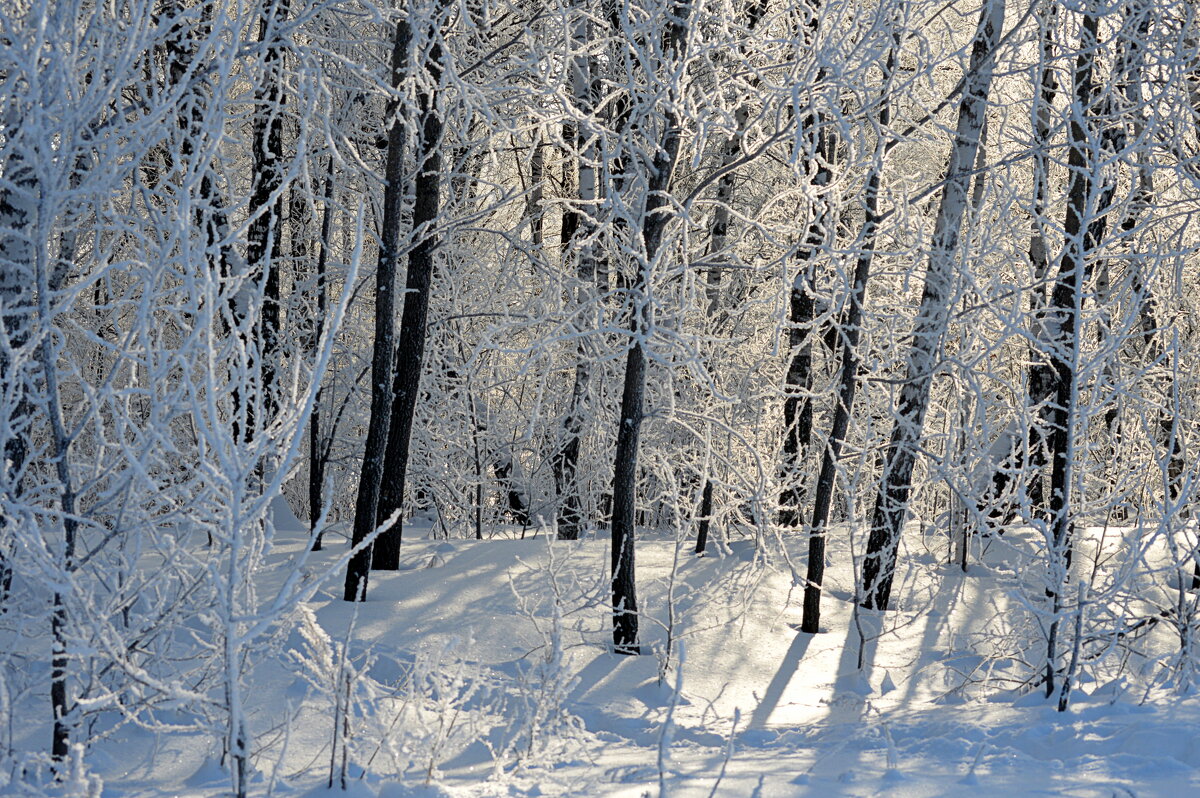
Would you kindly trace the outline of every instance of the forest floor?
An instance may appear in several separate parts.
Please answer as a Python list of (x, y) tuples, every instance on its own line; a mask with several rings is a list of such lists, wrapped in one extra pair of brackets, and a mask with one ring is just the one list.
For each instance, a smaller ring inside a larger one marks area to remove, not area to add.
[[(607, 540), (602, 537), (567, 543), (508, 530), (487, 541), (428, 539), (429, 529), (407, 529), (401, 572), (371, 575), (369, 601), (357, 606), (340, 601), (337, 584), (309, 603), (309, 632), (289, 632), (248, 676), (249, 718), (255, 742), (255, 794), (322, 795), (332, 767), (341, 782), (341, 756), (331, 756), (338, 716), (332, 669), (351, 674), (347, 791), (353, 796), (702, 796), (1200, 795), (1200, 698), (1134, 678), (1152, 661), (1123, 658), (1125, 674), (1107, 680), (1104, 667), (1085, 668), (1065, 713), (1018, 679), (1036, 669), (1009, 652), (1037, 653), (1040, 631), (1031, 607), (1021, 536), (1007, 534), (964, 574), (948, 560), (947, 538), (911, 528), (903, 553), (896, 609), (885, 617), (853, 611), (850, 551), (833, 534), (821, 634), (799, 633), (800, 596), (787, 561), (803, 566), (801, 540), (787, 542), (764, 567), (753, 539), (739, 539), (697, 558), (686, 541), (647, 531), (637, 545), (643, 656), (617, 656), (608, 646)], [(219, 795), (229, 788), (211, 737), (126, 729), (96, 744), (88, 759), (110, 795)], [(283, 578), (304, 541), (301, 525), (277, 509), (283, 539), (259, 578), (264, 593)], [(349, 641), (349, 666), (338, 663), (338, 641)], [(344, 546), (337, 540), (321, 557), (336, 558)]]

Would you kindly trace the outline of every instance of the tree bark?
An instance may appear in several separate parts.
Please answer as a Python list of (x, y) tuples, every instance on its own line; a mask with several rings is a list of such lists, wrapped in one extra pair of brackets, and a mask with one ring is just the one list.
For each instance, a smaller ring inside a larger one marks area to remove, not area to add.
[[(662, 136), (650, 166), (642, 228), (643, 254), (631, 292), (633, 307), (630, 329), (631, 342), (626, 361), (614, 467), (611, 563), (613, 611), (613, 642), (617, 653), (639, 654), (637, 605), (635, 575), (635, 516), (639, 437), (644, 414), (646, 358), (644, 347), (652, 326), (649, 294), (654, 265), (670, 216), (667, 195), (680, 146), (680, 121), (673, 105), (664, 115)], [(669, 5), (663, 51), (681, 62), (686, 56), (686, 36), (691, 4), (688, 0), (676, 0)]]
[[(435, 90), (419, 94), (420, 148), (417, 158), (413, 228), (417, 240), (409, 255), (404, 302), (396, 354), (390, 429), (383, 479), (376, 520), (380, 525), (394, 513), (401, 512), (394, 524), (379, 536), (373, 569), (398, 570), (402, 533), (406, 474), (426, 340), (426, 329), (435, 254), (439, 241), (436, 225), (441, 208), (441, 187), (443, 122)], [(431, 85), (436, 87), (442, 75), (442, 49), (435, 35), (425, 67)]]
[[(833, 165), (836, 158), (836, 139), (824, 113), (811, 113), (802, 121), (812, 147), (808, 162), (811, 169), (810, 181), (818, 196), (809, 209), (812, 215), (796, 258), (796, 272), (790, 289), (788, 338), (791, 357), (785, 377), (784, 406), (784, 437), (780, 475), (784, 486), (779, 498), (779, 521), (781, 526), (794, 530), (801, 525), (806, 496), (806, 476), (801, 465), (811, 441), (814, 412), (813, 399), (813, 341), (815, 337), (817, 258), (830, 239), (829, 224), (832, 214), (824, 194), (833, 177)], [(817, 82), (825, 80), (826, 69), (819, 69)], [(811, 26), (816, 26), (818, 17), (814, 12)], [(810, 34), (815, 34), (815, 27), (810, 27)]]
[(885, 138), (891, 119), (891, 107), (888, 93), (895, 64), (895, 52), (899, 42), (895, 40), (884, 64), (878, 121), (879, 136), (875, 161), (868, 176), (864, 192), (864, 221), (859, 237), (859, 257), (856, 264), (846, 317), (841, 326), (841, 353), (839, 387), (834, 416), (824, 451), (816, 485), (810, 529), (801, 631), (814, 634), (819, 631), (821, 595), (825, 565), (825, 545), (826, 529), (833, 498), (838, 465), (852, 415), (860, 368), (858, 349), (867, 287), (879, 223), (879, 195), (886, 154)]
[[(800, 463), (811, 441), (813, 414), (812, 394), (813, 382), (813, 361), (812, 338), (815, 315), (815, 267), (804, 260), (797, 265), (797, 273), (790, 290), (788, 342), (792, 354), (785, 377), (784, 422), (784, 437), (780, 478), (785, 484), (779, 498), (780, 507), (779, 522), (782, 527), (794, 530), (799, 527), (805, 500), (804, 477)], [(814, 247), (809, 257), (816, 255)]]
[[(322, 442), (322, 426), (321, 403), (324, 398), (324, 389), (319, 387), (310, 419), (309, 440), (309, 454), (310, 462), (308, 490), (310, 534), (313, 538), (312, 551), (322, 550), (322, 534), (317, 528), (323, 504), (323, 490), (328, 458), (328, 449)], [(316, 265), (314, 286), (316, 317), (313, 332), (313, 348), (319, 347), (323, 333), (328, 300), (327, 279), (327, 269), (333, 213), (332, 203), (333, 196), (334, 160), (331, 154), (325, 180), (318, 256)]]
[(1047, 641), (1046, 696), (1051, 696), (1054, 691), (1062, 592), (1071, 563), (1072, 533), (1071, 510), (1076, 462), (1074, 442), (1078, 411), (1079, 324), (1084, 300), (1084, 285), (1090, 273), (1095, 250), (1100, 244), (1105, 230), (1105, 217), (1099, 215), (1111, 200), (1111, 184), (1096, 192), (1094, 182), (1100, 156), (1092, 122), (1095, 87), (1094, 71), (1099, 25), (1096, 11), (1090, 7), (1084, 16), (1079, 47), (1073, 74), (1074, 102), (1070, 111), (1068, 165), (1070, 175), (1064, 229), (1064, 247), (1048, 310), (1046, 331), (1054, 401), (1046, 406), (1045, 419), (1049, 434), (1051, 473), (1049, 509), (1051, 529), (1049, 596), (1053, 613)]
[[(384, 460), (389, 441), (393, 399), (392, 393), (396, 265), (400, 240), (404, 188), (403, 157), (404, 131), (402, 110), (399, 101), (393, 100), (389, 105), (390, 126), (385, 171), (384, 209), (376, 281), (374, 341), (371, 374), (371, 406), (366, 445), (358, 490), (352, 535), (352, 546), (359, 546), (377, 527), (376, 513), (384, 470)], [(344, 601), (365, 601), (375, 543), (356, 553), (349, 561), (344, 589)], [(397, 23), (391, 59), (392, 87), (399, 92), (406, 71), (411, 32), (407, 20)]]
[(898, 543), (908, 508), (912, 473), (919, 448), (932, 380), (942, 349), (942, 338), (946, 330), (962, 222), (968, 203), (972, 172), (984, 120), (993, 71), (992, 57), (1000, 38), (1005, 8), (1005, 0), (989, 0), (982, 8), (959, 106), (956, 132), (947, 167), (945, 185), (938, 210), (921, 300), (914, 325), (912, 345), (872, 517), (871, 528), (862, 569), (862, 591), (860, 597), (863, 608), (886, 610), (889, 604)]
[[(253, 185), (249, 209), (252, 218), (247, 234), (247, 262), (254, 278), (263, 280), (264, 290), (257, 332), (261, 387), (261, 405), (265, 416), (259, 423), (260, 427), (270, 423), (276, 414), (275, 364), (281, 326), (281, 289), (279, 272), (283, 210), (283, 84), (280, 30), (286, 22), (289, 12), (290, 0), (272, 0), (264, 11), (258, 41), (268, 44), (263, 61), (264, 72), (263, 83), (257, 94), (258, 103), (253, 124)], [(248, 423), (246, 433), (252, 435), (253, 425)]]
[[(587, 305), (596, 298), (596, 261), (589, 239), (596, 225), (597, 177), (596, 133), (582, 124), (572, 122), (564, 127), (564, 135), (572, 138), (576, 155), (574, 182), (578, 195), (578, 204), (563, 220), (563, 259), (575, 258), (576, 262), (576, 285), (570, 290), (572, 310), (579, 314), (588, 314)], [(581, 441), (588, 410), (592, 366), (582, 338), (577, 346), (572, 391), (562, 425), (561, 443), (552, 463), (557, 498), (556, 517), (557, 538), (561, 540), (577, 540), (583, 524), (583, 498), (578, 469)], [(590, 117), (594, 111), (591, 81), (592, 58), (584, 52), (591, 37), (590, 22), (582, 15), (575, 23), (572, 33), (576, 53), (571, 62), (571, 79), (574, 102), (585, 117)]]
[(545, 148), (540, 130), (535, 136), (530, 157), (530, 179), (529, 198), (527, 202), (527, 215), (529, 219), (531, 243), (535, 251), (542, 249), (544, 238), (544, 213), (543, 204), (545, 172)]

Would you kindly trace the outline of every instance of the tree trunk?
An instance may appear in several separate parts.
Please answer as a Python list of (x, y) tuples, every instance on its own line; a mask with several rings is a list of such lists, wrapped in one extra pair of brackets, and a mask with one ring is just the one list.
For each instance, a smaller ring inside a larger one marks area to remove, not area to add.
[[(813, 341), (815, 337), (817, 258), (830, 239), (829, 224), (832, 212), (824, 195), (833, 178), (833, 165), (836, 158), (836, 140), (826, 116), (811, 112), (802, 123), (813, 148), (808, 160), (811, 170), (810, 183), (819, 196), (810, 206), (811, 218), (796, 258), (796, 272), (790, 289), (788, 338), (791, 357), (785, 377), (784, 406), (784, 437), (780, 475), (784, 487), (779, 498), (779, 521), (781, 526), (794, 530), (801, 525), (806, 496), (806, 476), (802, 464), (811, 440), (814, 411), (813, 402)], [(809, 32), (815, 35), (818, 16), (814, 12)], [(819, 69), (816, 78), (818, 83), (825, 79), (825, 69)]]
[[(279, 341), (281, 319), (279, 270), (283, 208), (283, 93), (282, 56), (280, 32), (288, 17), (290, 0), (273, 0), (264, 11), (258, 41), (268, 44), (263, 61), (264, 72), (263, 83), (257, 94), (259, 104), (253, 122), (253, 172), (254, 180), (249, 209), (252, 218), (247, 234), (247, 262), (255, 280), (263, 279), (264, 291), (257, 333), (261, 381), (261, 406), (265, 415), (258, 426), (269, 424), (276, 414), (275, 364)], [(248, 423), (246, 433), (252, 434), (252, 425)]]
[[(632, 340), (626, 362), (614, 466), (611, 566), (612, 570), (613, 634), (614, 647), (618, 653), (639, 654), (635, 566), (635, 521), (638, 444), (644, 413), (646, 360), (644, 344), (650, 334), (652, 323), (649, 295), (654, 265), (670, 217), (667, 195), (680, 146), (680, 120), (672, 106), (664, 115), (662, 138), (650, 165), (642, 229), (643, 254), (631, 292), (633, 308), (630, 330)], [(670, 3), (664, 38), (663, 52), (681, 61), (686, 57), (686, 35), (691, 3), (685, 0)]]
[(908, 508), (912, 474), (919, 449), (933, 375), (942, 349), (942, 338), (947, 326), (962, 222), (968, 203), (972, 172), (984, 120), (993, 71), (992, 57), (999, 40), (1004, 18), (1005, 0), (989, 0), (982, 8), (958, 111), (956, 134), (945, 173), (947, 177), (938, 210), (921, 300), (914, 325), (912, 345), (875, 505), (863, 567), (861, 602), (864, 608), (886, 610), (890, 599), (898, 542)]
[(1073, 77), (1074, 102), (1070, 111), (1068, 165), (1070, 173), (1066, 214), (1064, 224), (1064, 247), (1047, 314), (1047, 340), (1054, 401), (1045, 407), (1051, 459), (1050, 510), (1051, 535), (1049, 596), (1053, 613), (1047, 641), (1046, 696), (1051, 696), (1054, 691), (1062, 593), (1071, 563), (1072, 533), (1071, 511), (1076, 463), (1074, 442), (1078, 411), (1079, 324), (1084, 300), (1084, 285), (1090, 273), (1094, 255), (1104, 235), (1105, 217), (1100, 214), (1111, 199), (1112, 184), (1097, 193), (1093, 184), (1101, 154), (1093, 150), (1097, 145), (1092, 124), (1093, 104), (1096, 93), (1094, 76), (1095, 52), (1099, 42), (1097, 13), (1091, 8), (1085, 13)]
[[(76, 556), (77, 517), (75, 504), (76, 494), (70, 459), (71, 437), (64, 421), (54, 336), (47, 331), (53, 326), (50, 291), (50, 270), (44, 256), (44, 229), (34, 233), (34, 227), (42, 228), (46, 220), (38, 219), (32, 195), (39, 189), (31, 172), (28, 179), (18, 177), (12, 181), (26, 197), (25, 214), (13, 214), (15, 196), (2, 202), (13, 218), (24, 215), (24, 229), (18, 228), (17, 252), (33, 256), (23, 271), (27, 275), (32, 265), (37, 287), (36, 307), (38, 323), (46, 332), (39, 336), (38, 357), (45, 388), (44, 409), (50, 425), (52, 458), (58, 483), (57, 489), (63, 529), (59, 577), (55, 580), (51, 621), (51, 652), (50, 693), (53, 721), (51, 755), (61, 775), (69, 753), (72, 707), (68, 679), (69, 658), (67, 648), (68, 607), (67, 602)], [(17, 160), (15, 175), (22, 175), (23, 167), (18, 157), (9, 161)]]
[(542, 249), (544, 238), (544, 208), (543, 210), (545, 148), (540, 130), (535, 136), (530, 157), (530, 179), (529, 198), (527, 202), (527, 215), (529, 219), (531, 244), (535, 251)]
[[(588, 239), (595, 228), (597, 207), (596, 133), (582, 124), (572, 123), (564, 127), (564, 136), (572, 136), (577, 154), (574, 182), (578, 192), (578, 206), (563, 219), (563, 259), (576, 258), (576, 286), (570, 290), (572, 311), (590, 316), (586, 306), (595, 299), (596, 261)], [(557, 538), (561, 540), (577, 540), (583, 524), (583, 501), (577, 472), (583, 428), (587, 417), (592, 365), (582, 338), (576, 348), (576, 360), (571, 395), (563, 422), (561, 443), (552, 463), (557, 496), (556, 519)], [(583, 53), (591, 37), (590, 22), (582, 15), (576, 22), (572, 34), (577, 53), (571, 61), (571, 79), (574, 102), (587, 117), (594, 111), (591, 81), (591, 57)]]
[[(373, 569), (398, 570), (402, 536), (406, 473), (426, 340), (426, 328), (435, 253), (438, 243), (436, 225), (441, 209), (441, 188), (443, 120), (437, 107), (436, 90), (418, 95), (421, 134), (413, 213), (413, 230), (417, 240), (409, 255), (404, 303), (396, 355), (390, 429), (383, 481), (376, 520), (380, 525), (394, 513), (401, 512), (394, 524), (379, 536)], [(442, 74), (442, 51), (436, 37), (430, 47), (426, 68), (430, 85), (437, 86)]]
[[(1049, 443), (1046, 430), (1040, 422), (1040, 410), (1049, 400), (1053, 391), (1051, 367), (1040, 351), (1044, 348), (1047, 293), (1045, 282), (1049, 277), (1050, 260), (1045, 228), (1049, 187), (1048, 180), (1051, 116), (1058, 86), (1052, 65), (1055, 59), (1054, 32), (1058, 11), (1058, 0), (1045, 0), (1046, 5), (1040, 16), (1041, 32), (1039, 39), (1038, 86), (1032, 119), (1034, 134), (1034, 202), (1029, 255), (1034, 274), (1034, 286), (1030, 293), (1030, 315), (1031, 323), (1030, 366), (1027, 381), (1027, 405), (1034, 416), (1029, 426), (1026, 439), (1027, 463), (1026, 489), (1033, 512), (1044, 515), (1048, 510), (1043, 473), (1048, 462)], [(1007, 473), (1001, 470), (993, 480), (997, 495), (1001, 495), (1010, 482)]]
[(891, 110), (889, 95), (898, 40), (894, 40), (893, 48), (888, 53), (882, 78), (883, 91), (880, 98), (879, 122), (880, 140), (877, 144), (876, 159), (868, 176), (864, 192), (864, 221), (859, 237), (859, 255), (853, 277), (849, 306), (841, 331), (841, 354), (839, 388), (834, 416), (823, 454), (816, 485), (810, 529), (801, 631), (814, 634), (819, 631), (821, 594), (825, 564), (825, 535), (834, 492), (838, 465), (852, 415), (859, 374), (859, 344), (863, 311), (879, 221), (879, 193), (886, 153), (884, 136), (890, 124)]
[[(390, 124), (385, 172), (384, 208), (376, 282), (374, 341), (371, 372), (371, 407), (367, 438), (357, 496), (351, 545), (359, 546), (377, 527), (376, 516), (392, 417), (392, 388), (394, 333), (395, 277), (401, 226), (404, 189), (403, 160), (404, 129), (402, 108), (397, 100), (388, 104)], [(344, 591), (344, 601), (364, 601), (375, 543), (354, 555), (348, 565)], [(411, 31), (407, 20), (397, 23), (391, 60), (392, 86), (399, 91), (406, 70)]]
[[(322, 550), (322, 533), (316, 529), (323, 506), (323, 490), (329, 452), (322, 440), (321, 411), (324, 389), (318, 388), (310, 420), (309, 439), (310, 468), (308, 485), (310, 534), (313, 538), (312, 551)], [(316, 316), (314, 328), (312, 332), (314, 349), (321, 346), (328, 300), (327, 270), (333, 212), (332, 204), (333, 198), (334, 158), (330, 155), (324, 188), (324, 200), (314, 287)], [(328, 435), (334, 434), (332, 428)]]
[[(779, 524), (792, 531), (800, 526), (805, 497), (804, 476), (801, 462), (810, 443), (813, 417), (812, 391), (813, 387), (813, 358), (812, 341), (815, 315), (814, 284), (816, 271), (814, 264), (802, 258), (790, 290), (788, 339), (791, 356), (785, 378), (784, 421), (784, 437), (780, 478), (785, 484), (780, 496)], [(817, 249), (813, 246), (807, 257), (814, 257)], [(815, 220), (809, 232), (810, 237), (818, 224)], [(824, 239), (823, 226), (819, 241)]]

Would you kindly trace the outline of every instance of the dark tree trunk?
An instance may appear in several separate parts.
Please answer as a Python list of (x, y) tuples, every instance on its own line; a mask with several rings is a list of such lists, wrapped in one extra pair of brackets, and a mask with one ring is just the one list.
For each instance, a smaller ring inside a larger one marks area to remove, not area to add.
[[(69, 457), (71, 439), (64, 422), (58, 377), (55, 337), (47, 332), (52, 325), (50, 266), (36, 253), (43, 244), (46, 220), (38, 218), (41, 188), (35, 170), (28, 161), (28, 132), (20, 128), (18, 109), (4, 108), (17, 122), (6, 131), (7, 158), (3, 166), (4, 181), (0, 185), (0, 323), (6, 342), (0, 354), (0, 389), (15, 401), (2, 403), (11, 409), (3, 421), (10, 435), (3, 443), (9, 481), (5, 491), (9, 500), (21, 499), (20, 479), (29, 453), (26, 441), (34, 408), (29, 396), (30, 374), (17, 372), (5, 353), (34, 345), (30, 337), (36, 323), (45, 333), (35, 347), (43, 387), (40, 402), (50, 430), (49, 460), (54, 464), (63, 534), (59, 576), (54, 581), (51, 620), (50, 697), (53, 723), (50, 755), (60, 778), (66, 775), (64, 763), (69, 755), (72, 707), (69, 690), (68, 611), (63, 584), (68, 584), (75, 566), (77, 526), (74, 488)], [(0, 544), (0, 586), (6, 599), (12, 575), (8, 554), (9, 540)], [(12, 520), (0, 517), (5, 532)]]
[[(563, 127), (564, 138), (574, 146), (575, 166), (571, 179), (577, 194), (578, 205), (563, 216), (563, 260), (575, 259), (577, 281), (568, 300), (574, 312), (583, 316), (588, 303), (595, 300), (596, 266), (595, 256), (587, 239), (595, 228), (597, 191), (596, 134), (580, 124), (573, 122)], [(583, 501), (578, 469), (581, 441), (587, 416), (592, 367), (582, 337), (576, 349), (576, 360), (571, 394), (562, 425), (561, 442), (552, 463), (557, 500), (556, 511), (556, 533), (559, 540), (577, 540), (583, 525)], [(590, 56), (579, 54), (574, 57), (571, 66), (572, 91), (576, 103), (584, 113), (590, 115), (593, 109)], [(577, 47), (583, 48), (590, 38), (589, 21), (580, 17), (572, 34)]]
[[(784, 421), (784, 439), (782, 451), (781, 478), (785, 486), (780, 496), (779, 524), (793, 531), (800, 526), (805, 495), (802, 461), (811, 440), (813, 413), (812, 395), (813, 381), (813, 360), (812, 337), (815, 314), (814, 288), (815, 267), (801, 263), (797, 265), (798, 272), (790, 291), (788, 340), (792, 354), (785, 378)], [(814, 246), (808, 257), (814, 257), (816, 253)]]
[[(613, 641), (617, 653), (637, 654), (641, 651), (638, 642), (638, 624), (635, 573), (635, 523), (638, 446), (644, 403), (645, 355), (640, 343), (634, 342), (627, 356), (614, 469), (611, 559), (613, 614)], [(636, 314), (634, 335), (644, 333), (648, 327), (648, 309), (644, 309)], [(645, 284), (640, 280), (634, 290), (645, 290)]]
[[(51, 451), (58, 483), (58, 490), (64, 536), (60, 566), (62, 583), (69, 583), (71, 572), (75, 570), (77, 529), (76, 496), (70, 461), (71, 438), (64, 422), (53, 335), (42, 335), (39, 349), (40, 365), (45, 388), (44, 402), (52, 439)], [(69, 657), (67, 649), (67, 631), (69, 620), (66, 591), (55, 585), (51, 623), (51, 655), (50, 692), (53, 720), (51, 755), (63, 776), (63, 764), (69, 755), (72, 706), (68, 681)], [(49, 276), (44, 269), (36, 269), (38, 296), (38, 318), (43, 327), (51, 326), (49, 290)]]
[[(797, 255), (796, 273), (790, 290), (789, 313), (789, 346), (791, 357), (785, 377), (784, 406), (784, 437), (780, 478), (785, 486), (779, 499), (779, 521), (781, 526), (794, 530), (800, 527), (806, 500), (804, 459), (811, 440), (814, 411), (813, 400), (813, 341), (815, 337), (817, 259), (830, 238), (829, 223), (833, 215), (824, 194), (833, 177), (833, 165), (836, 158), (836, 139), (824, 114), (811, 113), (802, 122), (812, 147), (808, 160), (811, 170), (811, 184), (819, 194), (809, 210), (812, 216)], [(825, 70), (819, 70), (817, 82), (824, 80)], [(816, 25), (817, 17), (814, 13), (812, 25)]]
[[(247, 234), (247, 262), (255, 279), (263, 279), (264, 291), (257, 334), (261, 381), (261, 406), (265, 415), (259, 425), (268, 424), (276, 416), (275, 362), (278, 351), (281, 319), (279, 267), (283, 210), (283, 107), (282, 42), (280, 32), (288, 17), (290, 0), (275, 0), (268, 5), (261, 22), (259, 41), (268, 44), (264, 57), (264, 77), (257, 98), (260, 105), (256, 112), (253, 125), (253, 185), (249, 208), (252, 218)], [(247, 424), (247, 435), (252, 434), (252, 426)]]
[[(1027, 402), (1033, 417), (1026, 435), (1027, 465), (1027, 490), (1030, 503), (1035, 512), (1044, 515), (1048, 510), (1043, 473), (1048, 462), (1049, 443), (1046, 430), (1040, 422), (1041, 412), (1053, 393), (1053, 370), (1043, 355), (1047, 306), (1047, 290), (1044, 282), (1049, 278), (1050, 260), (1045, 228), (1047, 215), (1049, 151), (1053, 106), (1058, 90), (1053, 63), (1055, 58), (1054, 33), (1058, 9), (1057, 0), (1049, 0), (1041, 18), (1042, 34), (1039, 39), (1038, 94), (1032, 122), (1035, 136), (1034, 162), (1034, 201), (1029, 257), (1034, 273), (1034, 286), (1030, 293), (1030, 313), (1033, 342), (1030, 346), (1030, 366), (1027, 382)], [(1002, 495), (1010, 480), (1007, 471), (1000, 469), (993, 480), (997, 496)]]
[(713, 510), (713, 498), (714, 484), (711, 477), (706, 479), (702, 492), (695, 550), (695, 554), (701, 554), (705, 551), (711, 523)]
[(886, 150), (882, 135), (890, 126), (891, 110), (888, 93), (895, 64), (896, 42), (888, 53), (882, 78), (884, 92), (880, 98), (879, 121), (881, 140), (877, 145), (876, 160), (868, 176), (864, 192), (864, 220), (858, 243), (860, 254), (856, 264), (846, 317), (841, 326), (841, 354), (839, 387), (834, 416), (823, 454), (816, 485), (810, 529), (801, 631), (814, 634), (819, 631), (821, 594), (825, 564), (825, 543), (826, 529), (833, 498), (838, 465), (852, 415), (859, 374), (859, 344), (863, 311), (879, 221), (879, 194)]
[(530, 157), (530, 179), (529, 198), (527, 204), (527, 215), (529, 219), (531, 243), (536, 253), (542, 248), (544, 237), (544, 210), (542, 204), (544, 192), (544, 152), (545, 148), (540, 132), (535, 136)]
[[(413, 229), (417, 240), (409, 255), (404, 303), (396, 355), (390, 430), (382, 488), (376, 520), (381, 524), (394, 513), (401, 512), (395, 523), (381, 534), (377, 543), (373, 569), (398, 570), (402, 536), (406, 473), (426, 340), (426, 327), (438, 234), (435, 226), (440, 212), (443, 122), (437, 103), (436, 92), (422, 92), (418, 98), (421, 136), (413, 213)], [(431, 85), (437, 86), (442, 74), (442, 50), (436, 38), (430, 48), (425, 68)]]
[(1095, 252), (1103, 239), (1106, 222), (1102, 213), (1111, 200), (1113, 185), (1107, 185), (1097, 193), (1094, 185), (1100, 154), (1092, 151), (1096, 144), (1092, 120), (1096, 93), (1094, 76), (1095, 52), (1099, 42), (1097, 13), (1090, 11), (1084, 16), (1078, 53), (1073, 73), (1074, 95), (1068, 126), (1069, 145), (1068, 162), (1070, 174), (1064, 230), (1064, 247), (1047, 314), (1050, 371), (1052, 375), (1053, 401), (1046, 406), (1045, 420), (1049, 433), (1051, 472), (1049, 505), (1051, 529), (1050, 576), (1049, 596), (1053, 613), (1047, 641), (1046, 696), (1054, 693), (1062, 592), (1071, 563), (1072, 535), (1071, 508), (1076, 459), (1073, 444), (1077, 413), (1077, 374), (1079, 319), (1084, 300), (1084, 286), (1089, 275)]
[(584, 421), (591, 377), (591, 365), (581, 343), (578, 349), (574, 380), (567, 413), (563, 422), (563, 443), (553, 462), (556, 491), (559, 497), (556, 520), (557, 536), (559, 540), (574, 540), (578, 538), (583, 522), (582, 498), (578, 475), (578, 465)]
[[(796, 271), (790, 290), (789, 313), (789, 349), (791, 356), (785, 377), (784, 396), (784, 436), (780, 472), (780, 478), (784, 486), (779, 498), (779, 524), (787, 529), (796, 530), (801, 526), (806, 498), (807, 473), (803, 465), (811, 441), (814, 412), (813, 382), (813, 342), (815, 338), (817, 259), (830, 239), (829, 225), (833, 215), (825, 194), (832, 179), (837, 143), (826, 115), (814, 111), (807, 114), (802, 123), (802, 133), (808, 138), (810, 149), (805, 161), (810, 172), (810, 183), (818, 195), (810, 206), (811, 217), (796, 257)], [(810, 43), (815, 38), (819, 24), (820, 0), (809, 0), (812, 11), (807, 32)], [(825, 80), (828, 70), (820, 67), (815, 78), (818, 84)]]
[(862, 590), (860, 598), (863, 608), (886, 610), (890, 599), (898, 543), (908, 508), (912, 474), (919, 449), (934, 371), (942, 349), (942, 337), (946, 329), (962, 222), (969, 200), (968, 195), (992, 78), (992, 58), (1002, 31), (1005, 0), (990, 0), (982, 8), (958, 111), (957, 129), (946, 171), (946, 181), (937, 215), (923, 291), (914, 326), (912, 346), (872, 518), (871, 528), (862, 569)]
[[(663, 118), (663, 136), (650, 165), (642, 229), (643, 255), (632, 291), (631, 345), (626, 360), (614, 469), (611, 565), (612, 569), (613, 635), (614, 646), (617, 653), (639, 654), (635, 566), (635, 519), (639, 437), (644, 414), (646, 358), (643, 343), (650, 331), (652, 319), (648, 300), (652, 270), (670, 217), (667, 195), (680, 146), (680, 121), (673, 107)], [(678, 1), (671, 3), (664, 38), (663, 52), (682, 61), (685, 55), (687, 25), (691, 9), (690, 2)]]
[[(391, 423), (394, 332), (395, 276), (399, 247), (404, 190), (403, 157), (404, 130), (402, 108), (394, 101), (388, 105), (390, 125), (385, 173), (384, 207), (376, 282), (374, 342), (371, 375), (371, 407), (367, 438), (356, 503), (351, 545), (357, 546), (367, 539), (377, 526), (376, 515)], [(364, 601), (375, 543), (354, 554), (348, 565), (344, 591), (344, 601)], [(392, 85), (398, 89), (402, 83), (406, 68), (411, 31), (407, 21), (397, 23), (391, 61)]]
[[(328, 448), (323, 445), (321, 404), (324, 398), (324, 388), (318, 388), (311, 417), (309, 430), (310, 464), (308, 489), (310, 534), (313, 538), (312, 551), (322, 550), (322, 533), (316, 529), (323, 506), (323, 490), (328, 458)], [(324, 200), (314, 287), (316, 316), (312, 334), (315, 347), (319, 347), (324, 333), (325, 315), (327, 311), (327, 268), (333, 212), (332, 204), (333, 198), (334, 158), (331, 154), (326, 175), (323, 196)]]

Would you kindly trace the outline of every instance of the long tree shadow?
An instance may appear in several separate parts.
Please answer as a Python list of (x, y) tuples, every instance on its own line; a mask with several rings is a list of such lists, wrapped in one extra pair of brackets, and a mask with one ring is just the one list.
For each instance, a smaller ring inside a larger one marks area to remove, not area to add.
[(871, 691), (869, 682), (874, 666), (879, 640), (883, 633), (883, 614), (872, 610), (855, 609), (851, 617), (838, 665), (829, 702), (829, 719), (848, 719), (860, 717), (864, 714), (868, 697)]
[(763, 729), (771, 714), (778, 706), (784, 692), (804, 657), (814, 635), (798, 631), (784, 656), (750, 719), (748, 728)]

